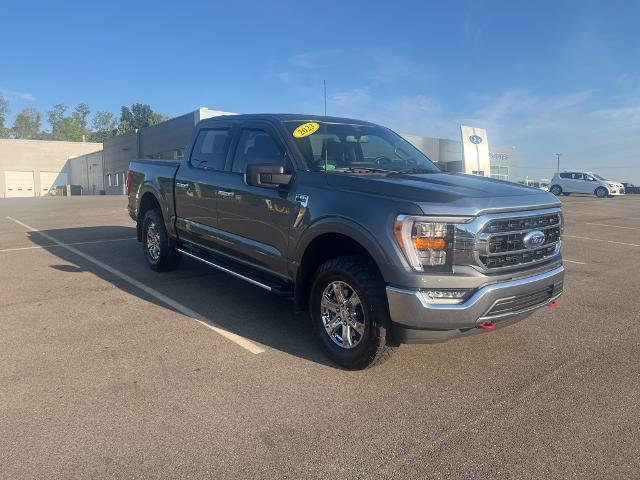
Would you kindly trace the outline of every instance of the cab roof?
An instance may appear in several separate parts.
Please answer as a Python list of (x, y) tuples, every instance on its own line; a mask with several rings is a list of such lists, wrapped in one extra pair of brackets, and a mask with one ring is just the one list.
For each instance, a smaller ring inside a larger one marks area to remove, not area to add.
[(337, 123), (354, 124), (358, 125), (377, 126), (377, 124), (365, 121), (350, 118), (315, 115), (301, 114), (269, 113), (256, 113), (254, 114), (241, 114), (225, 115), (208, 118), (201, 121), (200, 123), (205, 124), (214, 123), (220, 120), (230, 120), (245, 121), (260, 120), (274, 122), (280, 122), (295, 121), (306, 122), (311, 121)]

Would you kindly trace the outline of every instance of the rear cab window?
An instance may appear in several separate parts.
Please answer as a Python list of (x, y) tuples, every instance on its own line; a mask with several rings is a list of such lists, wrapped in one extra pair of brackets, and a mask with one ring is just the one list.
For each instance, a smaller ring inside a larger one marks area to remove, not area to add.
[(207, 170), (223, 170), (224, 168), (230, 137), (230, 128), (222, 127), (224, 128), (209, 128), (200, 130), (195, 141), (190, 159), (190, 163), (195, 167)]

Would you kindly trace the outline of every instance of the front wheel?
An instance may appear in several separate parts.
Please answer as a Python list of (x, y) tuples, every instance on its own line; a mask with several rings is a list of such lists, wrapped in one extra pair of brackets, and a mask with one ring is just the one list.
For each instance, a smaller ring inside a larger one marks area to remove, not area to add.
[(604, 187), (598, 187), (595, 191), (595, 195), (599, 198), (604, 198), (608, 196), (608, 192), (606, 188)]
[(358, 256), (345, 256), (328, 260), (319, 268), (314, 277), (310, 294), (310, 309), (314, 330), (328, 356), (338, 364), (348, 369), (356, 370), (379, 364), (389, 358), (394, 348), (394, 343), (390, 334), (390, 323), (384, 283), (376, 269), (366, 258)]
[(181, 259), (181, 255), (176, 249), (173, 240), (169, 238), (166, 230), (161, 212), (158, 208), (146, 212), (143, 222), (142, 231), (142, 241), (143, 249), (147, 262), (153, 271), (169, 271), (178, 267)]

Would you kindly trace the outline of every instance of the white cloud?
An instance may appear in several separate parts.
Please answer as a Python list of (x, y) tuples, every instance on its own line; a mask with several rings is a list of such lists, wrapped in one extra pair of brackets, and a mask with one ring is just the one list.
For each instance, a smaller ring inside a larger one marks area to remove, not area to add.
[(306, 69), (311, 69), (326, 68), (335, 65), (339, 56), (340, 51), (333, 49), (329, 50), (301, 52), (288, 59), (290, 64), (296, 67)]
[(11, 90), (3, 88), (0, 88), (0, 92), (7, 100), (11, 102), (16, 101), (35, 101), (36, 99), (34, 95), (30, 93)]

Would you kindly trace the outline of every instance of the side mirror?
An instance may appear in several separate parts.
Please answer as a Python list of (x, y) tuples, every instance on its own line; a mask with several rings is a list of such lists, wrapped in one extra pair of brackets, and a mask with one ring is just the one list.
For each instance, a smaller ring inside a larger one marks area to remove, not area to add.
[(273, 164), (251, 164), (247, 166), (245, 177), (245, 181), (248, 185), (269, 188), (276, 188), (288, 185), (291, 181), (293, 175), (285, 173), (285, 168), (283, 165)]

